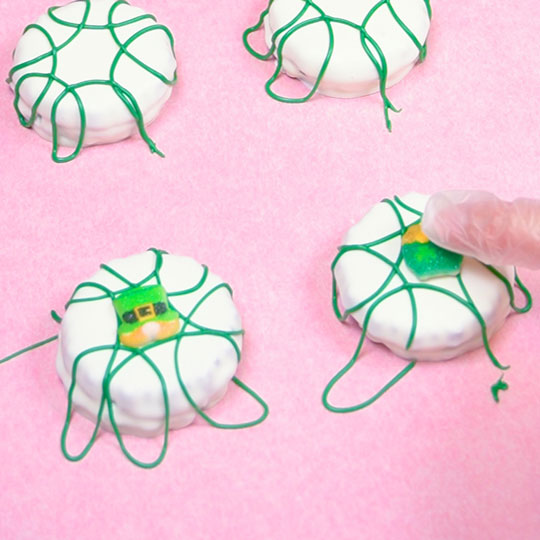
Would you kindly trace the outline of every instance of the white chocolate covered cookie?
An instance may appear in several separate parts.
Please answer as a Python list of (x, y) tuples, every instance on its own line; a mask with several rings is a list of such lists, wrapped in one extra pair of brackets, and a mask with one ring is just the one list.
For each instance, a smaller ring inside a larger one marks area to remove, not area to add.
[[(73, 410), (95, 422), (95, 433), (102, 427), (115, 432), (124, 451), (131, 460), (140, 465), (125, 449), (122, 442), (122, 435), (154, 436), (165, 433), (164, 454), (168, 430), (189, 425), (198, 414), (215, 427), (240, 428), (257, 424), (265, 418), (268, 411), (264, 402), (235, 376), (241, 353), (243, 332), (240, 317), (233, 301), (230, 287), (205, 267), (190, 258), (170, 255), (157, 250), (150, 250), (144, 253), (113, 261), (105, 265), (93, 276), (76, 287), (61, 323), (57, 361), (57, 371), (68, 393), (68, 412), (62, 440), (64, 452), (69, 459), (80, 459), (85, 453), (73, 457), (66, 449), (66, 436)], [(224, 395), (231, 380), (260, 403), (264, 411), (259, 419), (242, 424), (222, 424), (211, 419), (204, 411), (217, 403)]]
[[(342, 306), (366, 331), (366, 336), (389, 347), (396, 355), (413, 360), (446, 360), (462, 354), (483, 344), (484, 337), (488, 338), (500, 328), (510, 311), (510, 298), (504, 281), (483, 264), (465, 256), (457, 272), (445, 272), (441, 275), (424, 280), (413, 273), (404, 256), (404, 242), (406, 231), (412, 224), (419, 222), (428, 197), (417, 194), (410, 194), (404, 197), (378, 203), (355, 225), (346, 234), (334, 270), (337, 291)], [(497, 269), (513, 286), (515, 272), (511, 266)], [(421, 248), (427, 245), (421, 237), (409, 239)]]
[[(385, 104), (385, 112), (389, 108), (395, 110), (386, 96), (386, 89), (400, 81), (425, 54), (425, 46), (430, 24), (431, 8), (428, 0), (271, 0), (267, 9), (262, 13), (259, 24), (247, 30), (244, 35), (244, 42), (249, 52), (259, 59), (267, 59), (274, 55), (277, 61), (276, 71), (266, 85), (267, 92), (276, 99), (289, 102), (299, 102), (307, 100), (316, 92), (335, 97), (357, 97), (380, 91)], [(288, 98), (274, 93), (271, 87), (281, 72), (301, 80), (311, 89), (307, 96), (300, 98)], [(257, 29), (264, 25), (265, 37), (268, 50), (266, 54), (257, 53), (248, 43), (249, 34)]]
[[(57, 361), (57, 370), (68, 391), (72, 385), (74, 368), (77, 374), (72, 396), (75, 408), (95, 422), (103, 396), (103, 382), (110, 373), (110, 398), (113, 403), (114, 418), (120, 432), (152, 437), (164, 431), (165, 423), (164, 387), (155, 369), (162, 375), (170, 408), (169, 429), (180, 428), (192, 422), (196, 415), (179, 382), (179, 375), (188, 392), (201, 409), (213, 406), (224, 394), (237, 368), (242, 342), (241, 320), (228, 288), (223, 281), (191, 258), (148, 252), (113, 261), (101, 268), (95, 275), (78, 287), (71, 300), (62, 321)], [(147, 320), (139, 307), (158, 303), (149, 295), (157, 284), (165, 291), (164, 311), (175, 315), (179, 324), (172, 334), (161, 339), (151, 340), (152, 328), (148, 325), (158, 325), (164, 321), (152, 306)], [(131, 326), (148, 327), (149, 340), (139, 344), (124, 344), (122, 336), (128, 334), (119, 325), (126, 325), (126, 311), (134, 312)], [(105, 410), (101, 421), (104, 428), (112, 429), (109, 411)], [(134, 303), (126, 295), (138, 290), (142, 296)]]
[[(176, 80), (176, 62), (173, 47), (173, 37), (167, 27), (157, 23), (155, 17), (129, 4), (124, 0), (79, 0), (58, 8), (51, 8), (34, 23), (27, 26), (14, 51), (12, 68), (9, 74), (9, 83), (15, 94), (14, 105), (22, 125), (33, 128), (39, 135), (53, 143), (52, 158), (60, 163), (75, 158), (82, 147), (115, 142), (139, 133), (152, 151), (162, 155), (146, 132), (146, 126), (155, 119), (170, 96), (172, 87)], [(59, 145), (75, 148), (71, 153), (62, 157), (58, 155)]]
[[(356, 320), (362, 329), (359, 343), (351, 359), (328, 383), (323, 393), (323, 405), (332, 412), (352, 412), (370, 405), (408, 373), (418, 361), (448, 360), (482, 345), (493, 364), (498, 369), (505, 369), (490, 349), (489, 338), (502, 326), (510, 311), (524, 313), (531, 308), (531, 297), (512, 267), (497, 268), (485, 265), (474, 259), (444, 249), (432, 243), (422, 230), (421, 219), (429, 196), (412, 193), (400, 198), (386, 199), (376, 205), (355, 225), (347, 232), (332, 265), (333, 279), (333, 307), (338, 318), (343, 321), (350, 315)], [(366, 337), (386, 346), (396, 354), (410, 361), (404, 368), (376, 393), (358, 404), (344, 407), (333, 405), (328, 397), (335, 385), (352, 367), (359, 358)], [(502, 377), (490, 388), (495, 401), (499, 400), (498, 393), (509, 387)], [(521, 290), (526, 300), (524, 307), (516, 307), (514, 296), (514, 284)]]

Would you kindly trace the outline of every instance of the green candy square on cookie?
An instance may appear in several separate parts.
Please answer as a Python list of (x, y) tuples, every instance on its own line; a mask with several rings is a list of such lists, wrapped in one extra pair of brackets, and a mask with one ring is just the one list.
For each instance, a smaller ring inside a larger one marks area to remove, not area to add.
[(431, 242), (423, 232), (419, 223), (408, 227), (402, 237), (402, 250), (403, 258), (407, 266), (420, 281), (428, 280), (436, 277), (451, 276), (455, 276), (459, 273), (463, 260), (463, 255), (442, 248)]

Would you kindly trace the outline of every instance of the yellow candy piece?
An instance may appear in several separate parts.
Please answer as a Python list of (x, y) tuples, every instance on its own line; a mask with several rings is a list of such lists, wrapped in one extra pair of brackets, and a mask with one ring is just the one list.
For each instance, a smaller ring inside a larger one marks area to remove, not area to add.
[(410, 226), (402, 236), (402, 245), (407, 244), (415, 243), (416, 242), (424, 244), (429, 242), (428, 237), (424, 233), (422, 229), (420, 224), (416, 224)]

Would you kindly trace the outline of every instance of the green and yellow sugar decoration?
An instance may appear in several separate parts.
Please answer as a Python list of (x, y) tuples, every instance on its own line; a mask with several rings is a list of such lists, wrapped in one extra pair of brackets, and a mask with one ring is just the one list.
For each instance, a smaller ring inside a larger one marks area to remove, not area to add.
[(430, 241), (423, 231), (420, 223), (415, 223), (407, 228), (402, 237), (402, 250), (403, 258), (407, 266), (419, 280), (423, 281), (438, 277), (449, 276), (456, 276), (459, 274), (463, 260), (463, 255), (442, 248)]
[(166, 339), (177, 334), (180, 329), (180, 321), (178, 313), (170, 307), (165, 289), (160, 285), (133, 288), (121, 294), (112, 301), (119, 319), (118, 335), (121, 343), (127, 347), (138, 348), (153, 342)]

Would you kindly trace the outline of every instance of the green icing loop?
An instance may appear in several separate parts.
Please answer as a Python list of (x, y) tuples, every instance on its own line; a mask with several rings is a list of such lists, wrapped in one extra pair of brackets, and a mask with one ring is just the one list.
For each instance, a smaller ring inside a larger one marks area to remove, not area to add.
[[(220, 290), (225, 289), (232, 295), (232, 290), (228, 284), (222, 282), (205, 293), (187, 314), (179, 312), (174, 306), (170, 306), (179, 316), (182, 323), (179, 333), (164, 340), (153, 342), (138, 348), (130, 348), (121, 344), (117, 335), (115, 343), (88, 348), (80, 353), (74, 360), (72, 368), (72, 380), (68, 393), (68, 403), (65, 420), (61, 436), (61, 448), (64, 455), (69, 461), (79, 461), (87, 455), (97, 438), (103, 415), (106, 407), (113, 431), (124, 454), (134, 464), (143, 468), (153, 468), (161, 463), (167, 451), (170, 414), (170, 408), (166, 382), (158, 366), (154, 363), (147, 352), (153, 348), (170, 341), (175, 342), (174, 357), (177, 380), (188, 402), (203, 419), (212, 426), (223, 429), (241, 429), (257, 425), (265, 420), (269, 412), (268, 406), (258, 394), (235, 376), (232, 379), (233, 383), (255, 400), (262, 407), (262, 412), (258, 418), (248, 422), (228, 424), (215, 421), (200, 408), (190, 394), (183, 380), (179, 363), (179, 348), (182, 340), (200, 336), (215, 336), (226, 340), (234, 349), (239, 363), (241, 356), (241, 352), (233, 336), (243, 334), (244, 330), (226, 331), (209, 328), (194, 322), (192, 318), (211, 296)], [(157, 458), (149, 462), (144, 462), (134, 457), (126, 447), (115, 418), (114, 405), (110, 388), (115, 376), (135, 358), (141, 358), (149, 367), (161, 386), (165, 413), (164, 418), (164, 433), (160, 451)], [(110, 355), (102, 382), (102, 393), (95, 426), (89, 440), (81, 451), (75, 455), (67, 450), (67, 439), (74, 410), (73, 395), (76, 385), (78, 368), (82, 360), (99, 351), (107, 351)], [(166, 252), (151, 248), (156, 258), (154, 268), (150, 273), (138, 282), (132, 282), (109, 266), (102, 264), (101, 268), (123, 282), (127, 286), (113, 291), (98, 283), (84, 282), (78, 285), (66, 305), (66, 309), (73, 304), (85, 302), (92, 302), (109, 298), (111, 301), (123, 293), (153, 281), (161, 286), (160, 270), (163, 263), (163, 256)], [(187, 295), (197, 291), (204, 285), (208, 276), (208, 269), (204, 264), (201, 277), (195, 285), (185, 289), (168, 293), (169, 298)], [(59, 336), (54, 336), (0, 360), (3, 363), (23, 353), (55, 340)], [(96, 296), (81, 298), (74, 298), (78, 292), (86, 288), (95, 289), (103, 293)], [(129, 353), (122, 361), (117, 362), (117, 355), (121, 351)], [(58, 323), (62, 319), (53, 311), (52, 316)]]
[[(265, 84), (265, 90), (270, 97), (278, 101), (286, 103), (303, 103), (309, 100), (315, 93), (319, 87), (332, 57), (335, 43), (334, 33), (332, 28), (333, 24), (347, 26), (357, 31), (363, 49), (377, 71), (379, 78), (379, 92), (383, 101), (385, 120), (387, 129), (391, 131), (391, 121), (389, 117), (389, 111), (400, 112), (392, 103), (386, 94), (388, 73), (387, 60), (381, 48), (375, 39), (368, 33), (367, 26), (370, 20), (381, 8), (386, 7), (396, 22), (418, 49), (420, 62), (424, 61), (427, 51), (427, 45), (420, 43), (418, 39), (397, 14), (390, 0), (381, 0), (375, 4), (365, 17), (361, 24), (356, 24), (348, 20), (328, 15), (317, 4), (315, 0), (302, 0), (304, 4), (296, 16), (288, 23), (275, 31), (271, 38), (271, 45), (267, 53), (259, 53), (250, 45), (249, 40), (250, 35), (262, 28), (265, 18), (268, 14), (274, 0), (270, 0), (267, 7), (261, 14), (257, 23), (243, 31), (243, 42), (246, 49), (251, 55), (260, 60), (268, 60), (274, 55), (277, 61), (275, 71)], [(325, 57), (313, 86), (306, 96), (299, 98), (291, 98), (277, 94), (271, 89), (281, 73), (283, 62), (283, 49), (289, 38), (301, 29), (322, 22), (328, 32), (328, 47)], [(299, 22), (310, 7), (317, 12), (318, 16)], [(432, 12), (429, 0), (424, 0), (429, 17), (431, 18)], [(275, 45), (279, 37), (279, 44)]]
[[(359, 410), (371, 404), (400, 380), (414, 367), (417, 361), (411, 361), (379, 391), (364, 402), (348, 407), (336, 407), (329, 402), (329, 394), (335, 385), (353, 366), (359, 358), (373, 312), (382, 302), (390, 297), (405, 291), (409, 297), (411, 308), (412, 324), (406, 348), (411, 348), (417, 328), (417, 308), (414, 294), (416, 290), (427, 289), (448, 296), (468, 309), (477, 320), (481, 328), (482, 339), (485, 350), (493, 365), (499, 369), (506, 370), (511, 366), (502, 366), (491, 350), (488, 339), (486, 323), (471, 297), (462, 279), (461, 270), (456, 276), (463, 298), (453, 292), (429, 283), (410, 283), (400, 269), (403, 258), (402, 249), (394, 262), (373, 248), (404, 234), (407, 228), (399, 211), (399, 207), (419, 217), (408, 226), (420, 223), (423, 213), (407, 205), (396, 196), (394, 200), (384, 199), (383, 201), (393, 209), (399, 224), (399, 229), (374, 241), (363, 244), (344, 245), (339, 248), (338, 253), (331, 266), (332, 274), (332, 304), (335, 315), (342, 323), (350, 315), (372, 302), (366, 312), (362, 325), (362, 331), (359, 343), (351, 359), (329, 382), (325, 388), (322, 397), (323, 404), (329, 411), (344, 413)], [(337, 264), (347, 253), (360, 251), (368, 253), (385, 263), (390, 268), (380, 287), (363, 301), (342, 312), (339, 307), (335, 270)], [(507, 278), (492, 266), (485, 265), (505, 286), (509, 295), (510, 305), (515, 312), (524, 313), (531, 309), (532, 301), (530, 293), (523, 284), (516, 273), (515, 278), (517, 287), (525, 297), (526, 302), (523, 307), (516, 307), (513, 287)], [(383, 292), (394, 277), (398, 277), (402, 284), (390, 290)], [(505, 382), (496, 384), (497, 390), (504, 390)]]
[[(87, 23), (91, 7), (91, 0), (75, 0), (85, 2), (85, 9), (80, 23), (65, 21), (54, 13), (60, 7), (50, 7), (46, 13), (52, 21), (75, 30), (62, 44), (55, 44), (54, 40), (45, 28), (37, 24), (30, 24), (25, 28), (24, 33), (32, 29), (42, 32), (50, 47), (49, 51), (15, 66), (10, 71), (6, 82), (11, 83), (14, 75), (17, 71), (34, 65), (47, 58), (51, 58), (52, 64), (49, 73), (29, 72), (20, 77), (14, 88), (14, 107), (22, 126), (30, 128), (34, 124), (39, 106), (54, 81), (64, 88), (54, 102), (51, 111), (52, 139), (53, 144), (52, 159), (58, 163), (70, 162), (79, 154), (83, 146), (86, 127), (86, 111), (78, 93), (78, 89), (90, 86), (109, 86), (124, 104), (136, 122), (140, 134), (152, 153), (165, 157), (147, 133), (142, 112), (134, 96), (115, 80), (115, 72), (121, 58), (125, 55), (146, 71), (167, 85), (174, 85), (177, 80), (176, 69), (171, 80), (144, 63), (127, 49), (135, 40), (149, 32), (158, 31), (163, 32), (170, 42), (172, 54), (174, 55), (174, 39), (170, 31), (166, 26), (156, 23), (139, 30), (123, 43), (119, 39), (115, 30), (143, 20), (157, 21), (153, 15), (145, 14), (124, 21), (113, 23), (113, 17), (116, 10), (122, 4), (130, 5), (126, 0), (117, 0), (109, 9), (107, 25), (91, 25)], [(111, 65), (109, 79), (105, 80), (92, 79), (73, 84), (66, 83), (56, 75), (59, 52), (73, 41), (84, 30), (108, 30), (119, 49)], [(62, 157), (58, 156), (58, 129), (56, 118), (58, 108), (64, 98), (70, 94), (76, 101), (80, 118), (80, 131), (76, 147), (72, 153)], [(21, 85), (29, 78), (46, 79), (46, 84), (32, 106), (30, 117), (26, 120), (19, 107)]]

